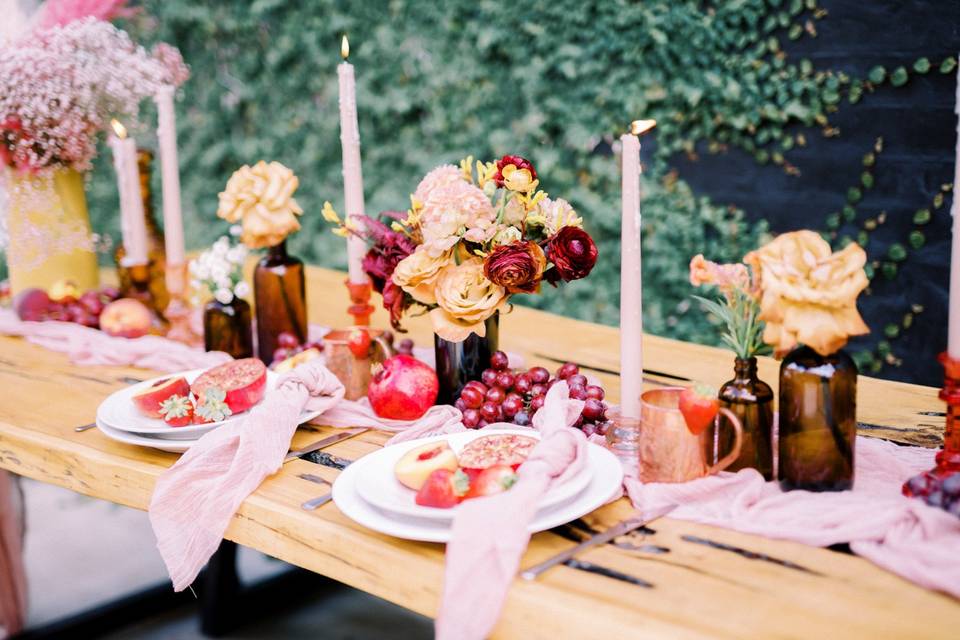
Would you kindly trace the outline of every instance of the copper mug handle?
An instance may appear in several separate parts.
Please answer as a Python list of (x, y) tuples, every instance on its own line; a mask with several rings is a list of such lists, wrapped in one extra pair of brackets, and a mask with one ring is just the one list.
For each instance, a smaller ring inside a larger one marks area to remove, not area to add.
[[(380, 362), (384, 361), (396, 354), (396, 350), (391, 346), (381, 334), (373, 339), (372, 348), (381, 350), (382, 358)], [(376, 361), (375, 359), (371, 358), (372, 360)]]
[(743, 431), (741, 423), (735, 414), (726, 408), (720, 408), (716, 421), (717, 429), (720, 429), (720, 415), (727, 417), (734, 431), (734, 443), (732, 449), (715, 464), (708, 469), (706, 475), (712, 475), (724, 470), (739, 457), (741, 450), (743, 438)]

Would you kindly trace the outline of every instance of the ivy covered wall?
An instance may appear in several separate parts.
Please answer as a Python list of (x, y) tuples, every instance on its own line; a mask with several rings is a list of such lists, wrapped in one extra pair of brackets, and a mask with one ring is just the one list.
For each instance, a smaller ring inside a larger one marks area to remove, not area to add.
[[(534, 161), (546, 191), (572, 200), (599, 242), (601, 258), (590, 279), (522, 302), (571, 315), (616, 325), (619, 293), (619, 216), (618, 133), (635, 117), (654, 117), (660, 122), (654, 138), (644, 142), (644, 292), (647, 330), (682, 339), (713, 342), (716, 332), (691, 299), (685, 265), (699, 251), (716, 260), (736, 260), (773, 231), (809, 226), (827, 233), (839, 247), (848, 238), (866, 240), (874, 272), (873, 294), (862, 303), (875, 334), (855, 346), (866, 371), (933, 384), (939, 376), (932, 357), (945, 343), (944, 316), (950, 191), (940, 186), (952, 180), (954, 55), (960, 47), (960, 3), (832, 0), (649, 0), (642, 2), (559, 0), (526, 3), (514, 9), (492, 0), (334, 2), (146, 0), (144, 15), (127, 26), (143, 41), (166, 40), (180, 47), (194, 72), (177, 107), (188, 242), (196, 249), (225, 230), (215, 215), (217, 193), (238, 165), (273, 158), (293, 168), (302, 178), (298, 199), (307, 211), (292, 248), (310, 262), (343, 267), (344, 243), (326, 231), (318, 210), (327, 198), (342, 208), (336, 74), (340, 34), (349, 33), (356, 72), (368, 212), (406, 207), (409, 193), (426, 170), (469, 154), (490, 158), (514, 151)], [(116, 232), (116, 196), (108, 156), (100, 159), (89, 191), (96, 228)]]

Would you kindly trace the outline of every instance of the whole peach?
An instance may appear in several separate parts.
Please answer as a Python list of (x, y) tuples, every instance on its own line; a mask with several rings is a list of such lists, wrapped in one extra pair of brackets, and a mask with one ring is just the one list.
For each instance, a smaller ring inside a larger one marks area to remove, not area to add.
[(106, 305), (100, 316), (100, 326), (103, 331), (112, 336), (135, 338), (146, 335), (151, 328), (152, 318), (150, 311), (145, 305), (137, 300), (129, 298), (122, 298)]

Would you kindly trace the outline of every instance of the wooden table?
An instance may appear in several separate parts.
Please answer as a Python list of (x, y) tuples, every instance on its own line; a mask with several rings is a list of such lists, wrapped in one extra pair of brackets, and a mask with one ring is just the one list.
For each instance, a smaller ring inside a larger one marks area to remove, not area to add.
[[(960, 627), (960, 603), (944, 595), (927, 591), (852, 555), (663, 518), (643, 542), (669, 548), (669, 553), (653, 554), (622, 550), (611, 545), (588, 552), (584, 558), (648, 580), (656, 586), (650, 590), (560, 566), (533, 583), (515, 582), (495, 635), (506, 638), (750, 637), (755, 638), (866, 637), (956, 638)], [(137, 509), (146, 509), (157, 476), (176, 460), (176, 455), (115, 443), (95, 430), (75, 434), (73, 427), (93, 420), (97, 406), (107, 394), (124, 386), (124, 376), (146, 378), (151, 372), (123, 367), (80, 368), (70, 365), (66, 357), (16, 339), (0, 338), (0, 468)], [(301, 510), (299, 503), (323, 491), (296, 475), (309, 471), (333, 481), (337, 472), (299, 459), (268, 480), (244, 503), (226, 531), (227, 538), (429, 616), (436, 614), (443, 575), (443, 545), (400, 540), (375, 533), (348, 520), (332, 503), (312, 513)], [(501, 319), (501, 347), (524, 354), (530, 363), (554, 368), (565, 359), (577, 362), (602, 379), (612, 401), (618, 396), (618, 330), (519, 307)], [(857, 391), (862, 434), (930, 447), (940, 444), (943, 406), (935, 389), (862, 377)], [(732, 374), (732, 356), (726, 351), (649, 336), (644, 337), (645, 361), (651, 384), (700, 380), (719, 385)], [(343, 273), (310, 268), (308, 299), (311, 322), (332, 326), (348, 325)], [(526, 566), (572, 544), (552, 531), (534, 536), (522, 564)], [(332, 447), (331, 453), (350, 458), (366, 454), (387, 440), (384, 434), (370, 433)], [(729, 550), (683, 541), (685, 535), (699, 536), (734, 548), (791, 561), (814, 571), (805, 572)], [(609, 525), (630, 513), (630, 505), (622, 499), (585, 518), (594, 528)], [(429, 346), (432, 334), (424, 319), (410, 323), (411, 335), (420, 345)], [(300, 428), (292, 445), (305, 445), (329, 429)], [(777, 381), (777, 363), (763, 359), (760, 376), (771, 384)], [(375, 326), (388, 326), (384, 313), (378, 309)]]

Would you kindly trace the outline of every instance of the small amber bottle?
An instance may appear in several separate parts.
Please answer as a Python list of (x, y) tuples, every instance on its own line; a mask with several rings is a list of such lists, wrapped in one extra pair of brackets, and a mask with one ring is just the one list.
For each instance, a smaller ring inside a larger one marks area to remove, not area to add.
[(301, 344), (306, 341), (308, 328), (306, 310), (304, 265), (301, 260), (287, 253), (286, 241), (269, 248), (267, 253), (256, 266), (253, 279), (256, 313), (258, 346), (257, 350), (259, 358), (269, 365), (278, 346), (278, 335), (287, 332), (295, 336)]

